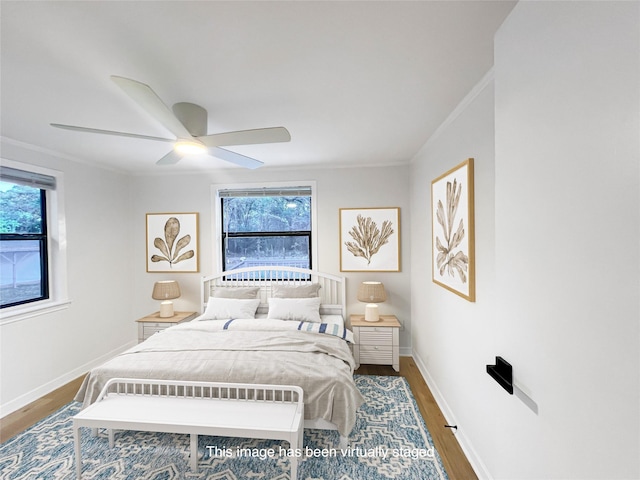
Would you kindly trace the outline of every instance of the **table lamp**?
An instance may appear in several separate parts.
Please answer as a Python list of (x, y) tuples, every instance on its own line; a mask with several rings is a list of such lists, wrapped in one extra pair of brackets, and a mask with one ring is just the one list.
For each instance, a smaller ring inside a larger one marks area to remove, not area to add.
[(357, 297), (358, 301), (366, 303), (364, 320), (368, 322), (377, 322), (379, 319), (378, 307), (377, 303), (385, 302), (386, 298), (386, 294), (384, 286), (381, 282), (367, 281), (361, 283), (358, 290)]
[(181, 293), (178, 282), (174, 280), (167, 280), (165, 281), (161, 281), (155, 282), (152, 295), (152, 298), (158, 300), (162, 300), (160, 307), (160, 317), (165, 318), (174, 316), (174, 311), (172, 299), (179, 298)]

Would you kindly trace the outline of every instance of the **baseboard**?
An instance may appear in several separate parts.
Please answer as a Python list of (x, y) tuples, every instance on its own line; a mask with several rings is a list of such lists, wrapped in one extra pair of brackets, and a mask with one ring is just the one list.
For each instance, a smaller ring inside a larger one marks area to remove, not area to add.
[(107, 360), (137, 344), (137, 342), (132, 341), (97, 358), (52, 380), (0, 406), (1, 417), (4, 417), (14, 412), (49, 393), (59, 388), (86, 373), (93, 368), (103, 363)]
[[(453, 425), (458, 425), (455, 415), (447, 403), (430, 374), (424, 363), (414, 350), (411, 355), (429, 388), (433, 396), (448, 424)], [(492, 477), (487, 468), (478, 455), (475, 449), (467, 437), (464, 433), (464, 429), (458, 429), (455, 434), (457, 440), (474, 471), (480, 480), (492, 480)]]

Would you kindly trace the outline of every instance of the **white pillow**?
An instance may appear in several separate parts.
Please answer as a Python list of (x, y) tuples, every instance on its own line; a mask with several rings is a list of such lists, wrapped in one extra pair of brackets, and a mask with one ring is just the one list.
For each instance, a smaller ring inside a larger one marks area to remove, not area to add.
[(268, 318), (273, 319), (304, 321), (321, 323), (319, 309), (321, 297), (312, 297), (310, 298), (268, 298), (269, 303)]
[(200, 320), (209, 320), (239, 318), (245, 319), (248, 318), (255, 318), (255, 314), (261, 299), (247, 299), (225, 298), (210, 297), (207, 304), (204, 314), (200, 318)]

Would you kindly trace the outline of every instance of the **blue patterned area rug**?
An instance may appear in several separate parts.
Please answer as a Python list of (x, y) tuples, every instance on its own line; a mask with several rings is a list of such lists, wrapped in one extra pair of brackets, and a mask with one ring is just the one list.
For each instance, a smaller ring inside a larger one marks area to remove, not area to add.
[[(299, 463), (298, 478), (302, 480), (380, 480), (384, 479), (429, 480), (444, 480), (448, 478), (407, 382), (403, 377), (357, 375), (355, 380), (366, 401), (359, 411), (348, 449), (339, 449), (337, 431), (305, 430), (303, 451), (308, 455)], [(109, 448), (107, 434), (101, 431), (97, 437), (91, 436), (88, 429), (82, 429), (83, 479), (137, 479), (160, 480), (178, 479), (237, 480), (289, 480), (290, 466), (286, 451), (290, 446), (285, 442), (204, 436), (199, 437), (200, 457), (197, 474), (191, 471), (189, 465), (189, 435), (136, 432), (116, 432), (114, 449)], [(71, 403), (0, 446), (0, 479), (75, 479), (75, 468), (71, 419), (80, 409), (80, 403)]]

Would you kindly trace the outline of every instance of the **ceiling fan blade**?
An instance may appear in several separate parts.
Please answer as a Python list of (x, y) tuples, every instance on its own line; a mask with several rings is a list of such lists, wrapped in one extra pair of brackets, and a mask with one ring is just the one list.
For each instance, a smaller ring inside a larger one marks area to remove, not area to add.
[(172, 149), (172, 150), (155, 163), (158, 165), (171, 165), (175, 164), (181, 160), (182, 156), (183, 155), (179, 153)]
[(90, 133), (110, 135), (128, 137), (140, 139), (169, 142), (174, 142), (176, 139), (170, 139), (159, 137), (136, 134), (91, 128), (61, 124), (51, 123), (50, 125), (54, 127), (69, 130)]
[(224, 149), (216, 147), (209, 148), (209, 154), (215, 157), (246, 168), (251, 169), (255, 169), (261, 167), (264, 163), (258, 160)]
[(287, 129), (283, 127), (271, 127), (269, 128), (264, 128), (247, 130), (200, 136), (196, 138), (201, 141), (207, 146), (212, 147), (231, 145), (242, 145), (285, 142), (291, 141), (291, 137)]
[(157, 94), (147, 85), (137, 81), (123, 77), (115, 76), (111, 76), (112, 80), (128, 95), (148, 113), (178, 138), (190, 139), (192, 136), (184, 125), (179, 121), (170, 108), (166, 106)]
[(180, 102), (172, 105), (172, 110), (177, 119), (182, 123), (192, 136), (202, 136), (207, 134), (207, 129), (208, 115), (206, 109), (196, 104), (185, 102)]

